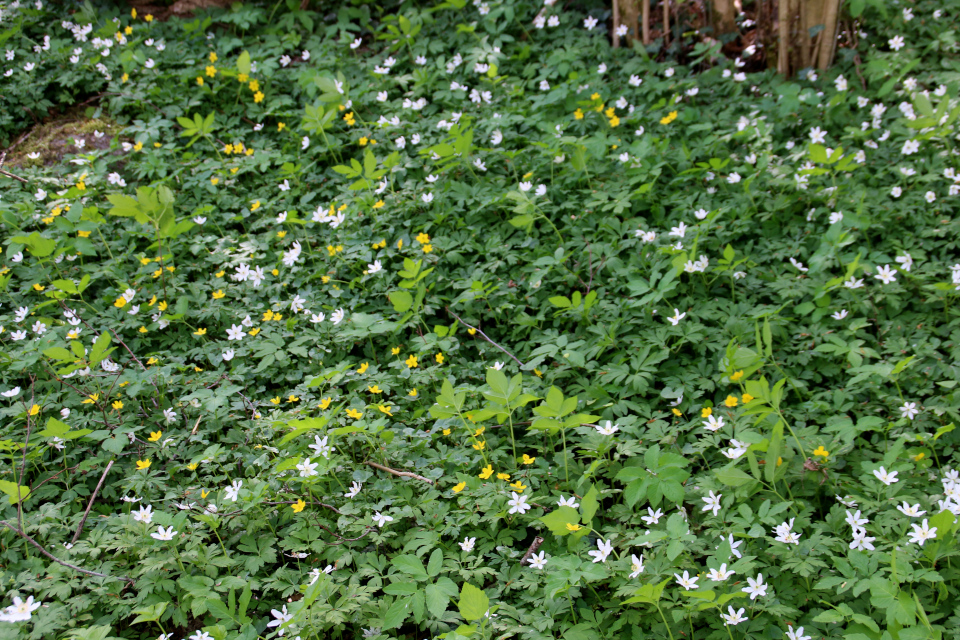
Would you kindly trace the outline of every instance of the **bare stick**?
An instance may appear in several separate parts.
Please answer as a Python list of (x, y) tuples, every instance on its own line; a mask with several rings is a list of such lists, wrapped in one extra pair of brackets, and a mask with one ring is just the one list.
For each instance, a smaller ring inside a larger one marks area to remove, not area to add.
[(340, 540), (342, 542), (330, 543), (325, 543), (329, 546), (338, 546), (347, 542), (351, 542), (360, 540), (367, 536), (376, 527), (368, 526), (364, 530), (363, 534), (355, 538), (348, 538), (341, 536), (318, 521), (316, 521), (317, 526), (322, 528)]
[(36, 380), (31, 375), (31, 393), (30, 406), (26, 407), (27, 421), (27, 427), (22, 460), (19, 477), (15, 478), (17, 489), (17, 501), (18, 525), (22, 530), (23, 524), (23, 498), (21, 488), (21, 484), (24, 478), (27, 453), (33, 426), (31, 419), (31, 412), (35, 399), (34, 385)]
[(76, 543), (80, 536), (84, 527), (87, 517), (104, 482), (107, 475), (114, 464), (114, 460), (111, 459), (103, 473), (92, 495), (91, 496), (86, 509), (75, 533), (71, 541), (71, 544)]
[(434, 481), (414, 473), (410, 472), (399, 471), (367, 460), (364, 464), (392, 474), (397, 476), (414, 478), (425, 482), (431, 485), (435, 485)]
[(524, 365), (519, 359), (503, 347), (498, 344), (491, 339), (481, 330), (468, 324), (448, 307), (444, 307), (448, 312), (455, 317), (458, 321), (469, 329), (473, 329), (489, 342), (509, 356), (523, 368)]
[(30, 129), (19, 137), (13, 144), (8, 147), (6, 151), (9, 152), (18, 146), (23, 142), (33, 133), (34, 129)]
[[(335, 507), (321, 502), (312, 501), (305, 504), (309, 505), (315, 505), (329, 509), (340, 515), (347, 515), (349, 514), (344, 514)], [(262, 504), (271, 505), (281, 505), (288, 504), (290, 505), (297, 504), (297, 501), (278, 501), (276, 502), (265, 502)], [(219, 514), (222, 515), (233, 515), (231, 514)], [(236, 513), (240, 513), (243, 511), (237, 511)], [(354, 517), (355, 520), (360, 519)]]
[(544, 537), (537, 536), (531, 544), (522, 558), (521, 557), (520, 564), (522, 565), (537, 551), (544, 541)]
[(23, 183), (28, 183), (29, 181), (24, 178), (11, 173), (5, 170), (0, 169), (0, 175), (17, 180)]
[(84, 574), (109, 579), (113, 579), (123, 581), (133, 585), (136, 583), (133, 579), (123, 576), (113, 576), (84, 569), (71, 564), (57, 558), (43, 547), (31, 537), (17, 527), (6, 521), (0, 520), (0, 523), (13, 531), (39, 550), (43, 554), (52, 560), (61, 565)]

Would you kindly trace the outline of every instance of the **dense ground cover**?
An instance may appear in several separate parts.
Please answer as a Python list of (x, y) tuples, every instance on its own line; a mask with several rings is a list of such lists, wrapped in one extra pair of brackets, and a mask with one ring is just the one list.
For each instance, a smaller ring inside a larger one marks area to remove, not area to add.
[(960, 637), (956, 538), (960, 483), (957, 469), (958, 233), (956, 3), (922, 2), (865, 14), (857, 67), (850, 49), (827, 77), (781, 78), (722, 57), (708, 41), (690, 46), (682, 63), (609, 47), (604, 6), (542, 7), (494, 1), (461, 7), (450, 1), (432, 6), (344, 6), (323, 14), (254, 4), (167, 23), (88, 3), (68, 12), (50, 3), (5, 7), (0, 126), (7, 141), (20, 136), (23, 110), (89, 101), (96, 124), (77, 128), (64, 161), (46, 163), (39, 149), (22, 155), (0, 197), (4, 250), (0, 287), (2, 504), (0, 638), (377, 638), (840, 638), (864, 640)]

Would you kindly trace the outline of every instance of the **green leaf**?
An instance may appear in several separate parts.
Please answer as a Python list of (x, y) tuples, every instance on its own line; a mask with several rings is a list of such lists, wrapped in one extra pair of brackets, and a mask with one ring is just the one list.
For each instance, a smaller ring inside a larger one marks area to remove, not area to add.
[(621, 604), (642, 603), (657, 605), (661, 597), (663, 591), (669, 580), (669, 578), (656, 585), (652, 584), (646, 584), (636, 591), (634, 596), (622, 602)]
[(60, 290), (68, 293), (75, 294), (79, 292), (76, 286), (72, 280), (59, 279), (54, 281), (50, 284)]
[(435, 618), (439, 619), (443, 617), (443, 613), (445, 612), (450, 600), (449, 596), (442, 591), (436, 584), (429, 584), (425, 589), (426, 606), (428, 610)]
[(844, 616), (837, 611), (832, 609), (830, 609), (822, 612), (814, 618), (814, 622), (823, 623), (839, 623), (844, 621)]
[(429, 576), (424, 568), (422, 561), (415, 556), (409, 555), (400, 555), (393, 559), (392, 565), (402, 572), (419, 580), (426, 580)]
[(579, 523), (579, 515), (577, 511), (571, 507), (565, 506), (558, 508), (543, 516), (540, 519), (548, 528), (553, 533), (558, 536), (565, 536), (572, 532), (567, 528), (567, 524), (575, 525)]
[(583, 522), (587, 523), (591, 522), (599, 506), (598, 499), (599, 493), (595, 485), (592, 485), (590, 489), (581, 501), (580, 510)]
[(29, 252), (36, 257), (45, 257), (49, 255), (54, 251), (57, 243), (53, 240), (42, 237), (39, 233), (34, 232), (27, 236), (18, 236), (10, 238), (11, 242), (17, 243), (27, 246)]
[(438, 548), (432, 552), (428, 561), (427, 572), (430, 577), (436, 577), (442, 569), (443, 559), (443, 554), (442, 550)]
[(714, 471), (720, 482), (728, 486), (736, 487), (754, 481), (754, 478), (748, 474), (734, 467), (725, 467)]
[(390, 607), (384, 617), (383, 629), (389, 630), (400, 627), (408, 615), (411, 602), (411, 596), (405, 596), (397, 599)]
[(403, 291), (394, 291), (389, 294), (390, 303), (392, 303), (395, 311), (399, 313), (404, 313), (410, 309), (413, 303), (413, 297), (409, 292)]
[(237, 69), (239, 73), (249, 76), (251, 72), (251, 58), (249, 52), (245, 50), (240, 53), (237, 62)]
[(773, 483), (775, 477), (777, 466), (777, 462), (781, 455), (783, 439), (784, 423), (779, 419), (773, 430), (768, 447), (765, 462), (764, 476), (768, 483)]
[(482, 590), (468, 583), (464, 583), (461, 590), (458, 607), (463, 618), (468, 621), (480, 620), (486, 613), (489, 608), (489, 598)]
[(130, 613), (139, 614), (132, 622), (132, 624), (143, 622), (153, 622), (159, 620), (166, 608), (168, 603), (166, 602), (160, 602), (148, 607), (142, 607), (134, 610)]
[(105, 330), (100, 335), (94, 343), (90, 353), (90, 361), (91, 365), (99, 364), (107, 355), (107, 348), (109, 347), (111, 340), (111, 336), (110, 332)]
[(392, 583), (383, 588), (384, 592), (390, 595), (412, 595), (417, 592), (420, 588), (417, 582), (395, 582), (397, 583)]
[(20, 486), (18, 495), (18, 486), (16, 483), (4, 480), (0, 480), (0, 492), (7, 494), (10, 505), (14, 505), (21, 501), (26, 500), (30, 493), (30, 488), (25, 486)]
[(948, 433), (954, 431), (955, 427), (954, 423), (950, 423), (943, 426), (938, 429), (934, 436), (934, 440), (938, 439), (942, 436)]
[(49, 418), (45, 429), (37, 434), (44, 437), (58, 437), (62, 438), (70, 429), (69, 425), (66, 424), (61, 421), (54, 418)]
[(281, 446), (308, 432), (323, 428), (328, 424), (329, 420), (337, 415), (345, 404), (340, 404), (332, 409), (327, 415), (317, 417), (313, 417), (287, 422), (285, 426), (294, 430), (287, 434), (278, 442)]
[(71, 351), (61, 347), (53, 347), (42, 351), (46, 356), (59, 361), (73, 360), (74, 356)]

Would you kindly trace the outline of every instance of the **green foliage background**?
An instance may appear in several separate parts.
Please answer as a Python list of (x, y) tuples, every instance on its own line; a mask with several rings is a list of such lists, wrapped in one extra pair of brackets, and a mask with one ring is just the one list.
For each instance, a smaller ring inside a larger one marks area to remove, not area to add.
[[(690, 33), (680, 62), (608, 47), (605, 5), (545, 9), (561, 26), (536, 28), (539, 7), (505, 1), (475, 5), (347, 4), (321, 12), (249, 4), (164, 24), (96, 5), (6, 7), (1, 40), (16, 55), (4, 67), (0, 129), (8, 140), (20, 134), (22, 107), (40, 111), (103, 93), (92, 113), (124, 127), (106, 150), (79, 148), (54, 166), (7, 166), (27, 183), (4, 179), (0, 379), (2, 391), (0, 576), (4, 597), (41, 600), (28, 623), (0, 623), (0, 638), (267, 638), (279, 633), (300, 638), (776, 638), (915, 639), (958, 636), (956, 549), (957, 292), (956, 3), (917, 2), (911, 15), (866, 7), (858, 63), (847, 49), (831, 77), (787, 79), (740, 69)], [(859, 509), (873, 549), (852, 549), (850, 520)], [(770, 588), (753, 600), (742, 589), (760, 573)], [(73, 567), (109, 576), (91, 576), (45, 558), (21, 533)], [(923, 544), (909, 541), (925, 518), (937, 533)], [(683, 590), (674, 575), (699, 575), (698, 589)], [(747, 621), (725, 626), (721, 615), (742, 608)], [(798, 544), (776, 540), (778, 525), (798, 534)], [(905, 502), (927, 512), (917, 519), (896, 508)], [(153, 538), (157, 526), (177, 531), (172, 541)], [(234, 277), (260, 266), (262, 283)], [(133, 518), (145, 504), (153, 508), (149, 524)], [(725, 580), (709, 579), (722, 566), (737, 573)], [(703, 504), (721, 493), (716, 513)]]

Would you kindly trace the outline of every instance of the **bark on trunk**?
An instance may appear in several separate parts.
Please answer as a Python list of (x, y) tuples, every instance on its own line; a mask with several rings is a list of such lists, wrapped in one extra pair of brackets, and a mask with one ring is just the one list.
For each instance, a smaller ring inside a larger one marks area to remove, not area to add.
[(736, 30), (734, 5), (733, 0), (713, 0), (713, 8), (714, 36), (717, 37), (721, 35), (731, 33)]
[(640, 11), (640, 7), (637, 0), (614, 0), (615, 3), (619, 3), (620, 17), (620, 24), (624, 25), (628, 28), (627, 41), (632, 43), (633, 40), (640, 37), (639, 19)]
[(790, 32), (790, 0), (778, 0), (778, 72), (783, 75), (789, 75), (790, 71), (789, 55), (791, 47)]
[(642, 41), (645, 46), (650, 44), (650, 0), (639, 0), (641, 3), (642, 25)]
[(840, 0), (825, 0), (823, 6), (823, 17), (824, 29), (821, 33), (822, 37), (817, 64), (817, 68), (821, 70), (827, 69), (832, 63), (836, 48), (838, 24), (838, 17), (840, 6)]

